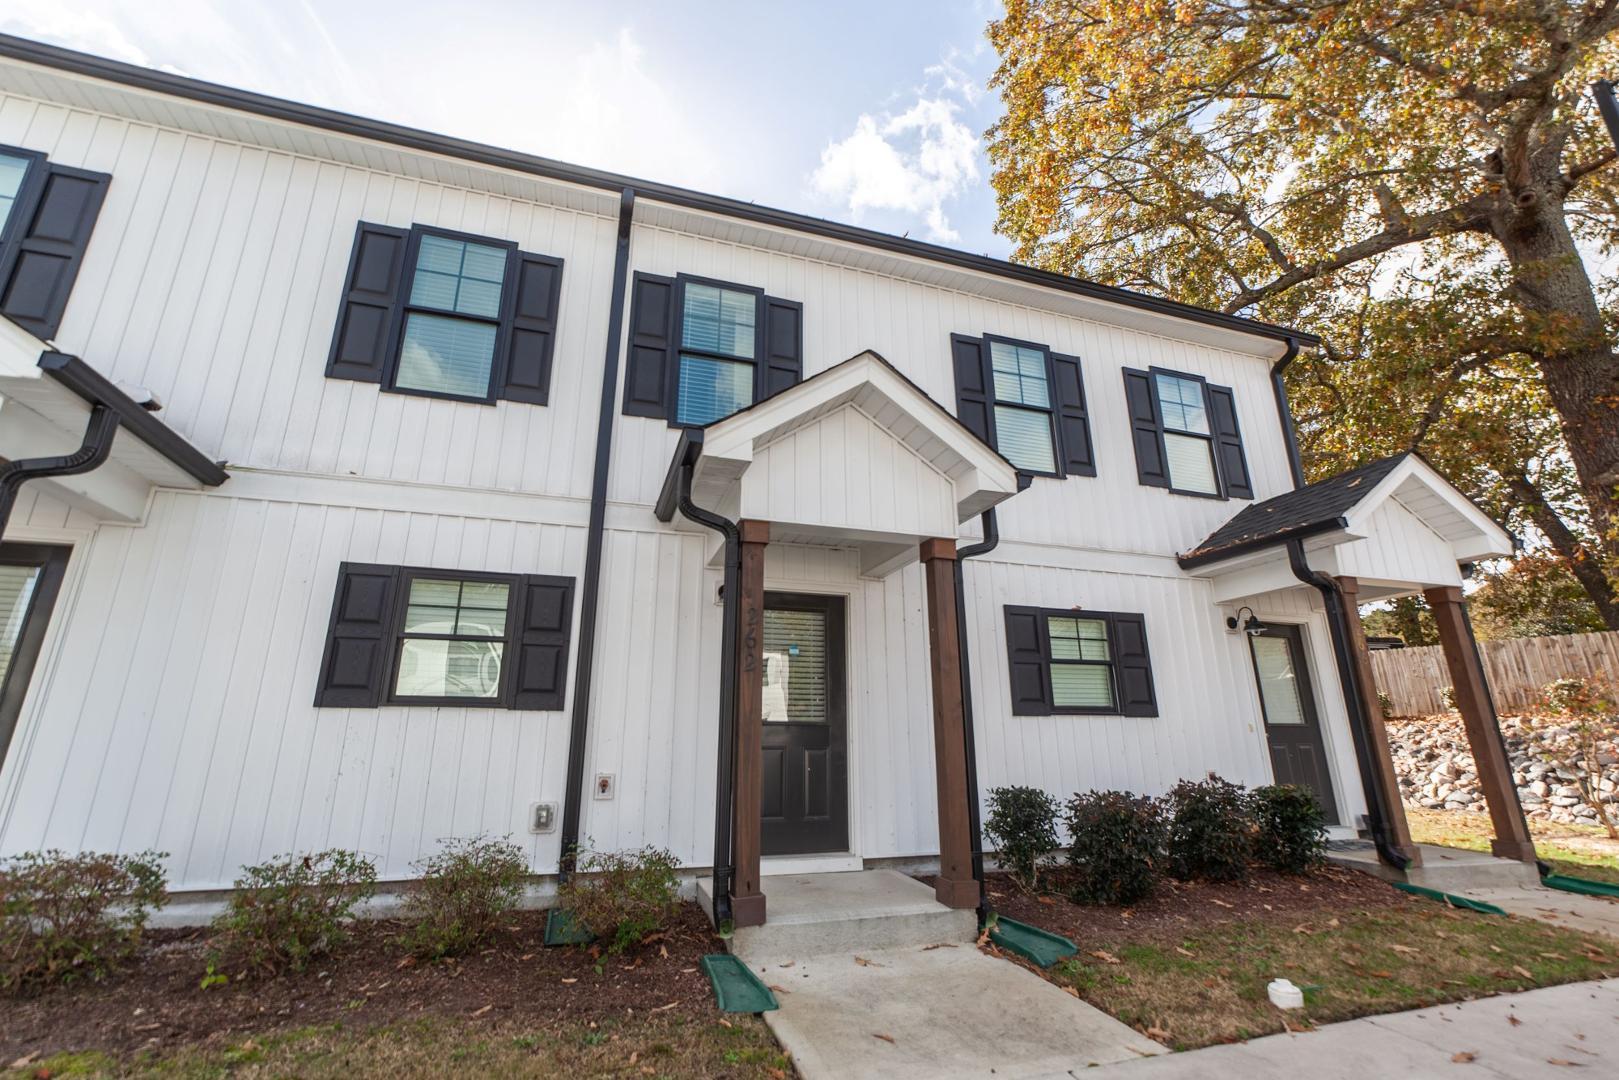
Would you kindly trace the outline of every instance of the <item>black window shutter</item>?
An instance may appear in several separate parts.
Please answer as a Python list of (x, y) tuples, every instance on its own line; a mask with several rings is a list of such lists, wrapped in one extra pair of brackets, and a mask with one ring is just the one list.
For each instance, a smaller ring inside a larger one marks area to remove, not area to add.
[(761, 399), (769, 397), (798, 383), (803, 375), (802, 318), (802, 303), (771, 297), (765, 297), (765, 357), (766, 365), (763, 379), (755, 381)]
[(340, 565), (329, 630), (314, 703), (318, 707), (375, 708), (384, 697), (395, 596), (400, 573), (396, 567), (344, 562)]
[(1056, 415), (1063, 475), (1097, 476), (1096, 467), (1080, 362), (1078, 358), (1051, 354), (1054, 373)]
[(1158, 713), (1143, 616), (1139, 614), (1114, 614), (1109, 617), (1114, 655), (1120, 714), (1129, 717), (1156, 717)]
[(568, 577), (530, 575), (522, 578), (520, 606), (517, 612), (516, 659), (511, 706), (516, 709), (559, 710), (564, 706), (567, 678), (567, 665), (574, 581)]
[(326, 377), (376, 383), (383, 382), (396, 309), (399, 302), (409, 231), (362, 222), (358, 225), (326, 371)]
[(1149, 373), (1126, 368), (1123, 373), (1137, 465), (1139, 483), (1150, 486), (1170, 487), (1163, 436), (1161, 412)]
[(1220, 476), (1227, 497), (1247, 499), (1255, 498), (1252, 483), (1247, 465), (1231, 388), (1211, 384), (1206, 386)]
[(497, 396), (510, 400), (540, 405), (547, 405), (563, 265), (560, 259), (520, 252), (516, 254), (511, 322), (502, 386)]
[(35, 163), (46, 171), (35, 198), (16, 207), (23, 217), (13, 226), (16, 239), (0, 272), (0, 312), (42, 340), (55, 337), (111, 179), (105, 174)]
[(1045, 640), (1045, 617), (1038, 609), (1009, 606), (1005, 609), (1007, 638), (1009, 683), (1014, 715), (1051, 716), (1047, 652)]
[(996, 446), (992, 408), (993, 386), (987, 349), (982, 339), (952, 334), (951, 345), (956, 387), (957, 419), (969, 430), (990, 446)]
[(626, 373), (623, 409), (625, 415), (659, 418), (667, 418), (666, 388), (672, 364), (672, 330), (675, 284), (674, 279), (638, 273), (634, 277), (630, 315), (629, 355)]

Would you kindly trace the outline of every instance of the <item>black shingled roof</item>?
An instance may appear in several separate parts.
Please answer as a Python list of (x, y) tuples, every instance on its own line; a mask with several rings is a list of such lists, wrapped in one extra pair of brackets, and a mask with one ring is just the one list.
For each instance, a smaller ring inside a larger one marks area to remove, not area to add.
[(1385, 458), (1246, 507), (1192, 550), (1180, 556), (1178, 561), (1183, 568), (1191, 568), (1248, 551), (1340, 527), (1344, 515), (1409, 456), (1408, 452)]

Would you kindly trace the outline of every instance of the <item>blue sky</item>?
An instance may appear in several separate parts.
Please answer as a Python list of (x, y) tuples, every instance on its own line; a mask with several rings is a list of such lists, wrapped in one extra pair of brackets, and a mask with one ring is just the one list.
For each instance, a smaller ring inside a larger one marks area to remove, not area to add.
[(985, 86), (996, 60), (983, 31), (1000, 10), (996, 0), (961, 0), (952, 4), (849, 2), (558, 3), (553, 0), (464, 0), (454, 3), (209, 0), (6, 0), (0, 30), (192, 76), (670, 183), (688, 186), (999, 256), (1010, 247), (993, 233), (994, 209), (981, 137), (999, 110)]

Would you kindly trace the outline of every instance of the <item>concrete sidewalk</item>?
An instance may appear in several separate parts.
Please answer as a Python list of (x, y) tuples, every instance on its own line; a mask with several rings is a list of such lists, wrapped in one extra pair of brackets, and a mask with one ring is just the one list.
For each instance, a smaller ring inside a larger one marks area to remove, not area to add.
[(1089, 1070), (1074, 1075), (1121, 1080), (1224, 1077), (1246, 1080), (1346, 1078), (1376, 1080), (1386, 1077), (1513, 1077), (1619, 1076), (1619, 980), (1573, 984), (1402, 1013), (1383, 1015), (1329, 1025), (1312, 1032), (1271, 1036), (1248, 1042), (1175, 1054)]
[(779, 1010), (763, 1016), (805, 1080), (976, 1077), (998, 1080), (1064, 1080), (1091, 1067), (1165, 1052), (1157, 1043), (1012, 962), (982, 954), (972, 943), (943, 943), (889, 950), (815, 955), (776, 959), (750, 958), (749, 965), (777, 990)]

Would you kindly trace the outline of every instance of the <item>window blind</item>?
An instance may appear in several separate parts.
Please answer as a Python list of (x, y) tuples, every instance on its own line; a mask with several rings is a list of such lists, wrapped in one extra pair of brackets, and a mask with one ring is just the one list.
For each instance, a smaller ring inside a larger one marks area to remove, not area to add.
[(21, 636), (23, 624), (40, 570), (34, 566), (0, 565), (0, 685), (4, 684), (17, 643)]
[(763, 650), (769, 684), (766, 688), (766, 720), (771, 722), (826, 723), (828, 719), (827, 683), (828, 678), (827, 630), (825, 616), (822, 612), (767, 609), (764, 616)]

